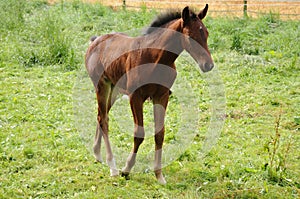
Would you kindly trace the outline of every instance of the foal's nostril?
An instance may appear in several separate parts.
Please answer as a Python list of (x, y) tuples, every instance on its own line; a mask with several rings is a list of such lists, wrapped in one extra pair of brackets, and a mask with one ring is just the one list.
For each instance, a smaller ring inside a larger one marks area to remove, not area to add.
[(205, 72), (207, 72), (213, 69), (214, 65), (213, 63), (205, 63), (204, 66)]

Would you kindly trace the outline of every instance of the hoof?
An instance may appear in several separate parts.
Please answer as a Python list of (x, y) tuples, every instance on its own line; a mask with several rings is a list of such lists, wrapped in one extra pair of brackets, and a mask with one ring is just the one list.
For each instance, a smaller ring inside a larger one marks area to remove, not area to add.
[(157, 179), (160, 184), (165, 185), (166, 185), (167, 182), (166, 181), (164, 178), (164, 177)]
[(102, 159), (101, 155), (94, 155), (96, 161), (102, 163), (103, 163), (103, 159)]
[(129, 173), (125, 172), (122, 172), (121, 176), (125, 178), (126, 180), (130, 180), (130, 178)]
[(111, 175), (109, 176), (114, 177), (119, 176), (119, 171), (115, 169), (110, 169), (110, 171)]
[(161, 184), (164, 185), (167, 183), (165, 179), (162, 174), (163, 173), (158, 173), (160, 174), (156, 174), (157, 181)]

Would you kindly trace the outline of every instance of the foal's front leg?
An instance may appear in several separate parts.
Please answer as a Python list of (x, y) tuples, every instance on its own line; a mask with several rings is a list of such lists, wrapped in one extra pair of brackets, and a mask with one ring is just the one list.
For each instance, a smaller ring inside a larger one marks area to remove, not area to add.
[(130, 154), (127, 159), (125, 167), (122, 170), (122, 176), (126, 176), (124, 177), (127, 178), (131, 170), (135, 163), (136, 159), (137, 152), (140, 145), (143, 142), (145, 134), (143, 124), (143, 102), (144, 102), (141, 97), (137, 94), (133, 93), (130, 97), (130, 101), (131, 109), (133, 114), (135, 126), (134, 129), (134, 145), (132, 150)]
[(164, 122), (165, 116), (169, 95), (167, 92), (163, 97), (153, 99), (153, 103), (154, 107), (153, 107), (155, 127), (155, 152), (154, 171), (157, 179), (159, 183), (164, 184), (166, 184), (166, 181), (162, 173), (162, 149), (164, 138), (164, 131), (165, 133)]

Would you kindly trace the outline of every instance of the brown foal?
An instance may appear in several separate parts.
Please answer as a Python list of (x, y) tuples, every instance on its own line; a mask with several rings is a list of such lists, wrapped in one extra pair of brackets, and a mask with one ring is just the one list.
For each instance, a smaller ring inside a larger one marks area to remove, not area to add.
[(155, 128), (155, 154), (154, 171), (157, 179), (162, 185), (166, 183), (162, 173), (162, 164), (161, 162), (165, 128), (164, 127), (164, 120), (171, 87), (176, 77), (175, 60), (183, 50), (187, 51), (199, 65), (200, 69), (204, 72), (210, 71), (214, 66), (207, 44), (208, 32), (201, 20), (206, 16), (208, 5), (206, 4), (205, 8), (196, 14), (186, 7), (180, 12), (169, 13), (160, 16), (155, 20), (143, 35), (136, 37), (130, 37), (121, 33), (114, 33), (92, 38), (91, 43), (87, 51), (85, 59), (86, 68), (95, 88), (97, 97), (98, 106), (97, 127), (93, 149), (95, 157), (98, 161), (102, 161), (100, 150), (102, 136), (104, 141), (106, 150), (106, 161), (110, 168), (111, 176), (115, 176), (119, 174), (112, 151), (108, 133), (108, 114), (116, 99), (117, 93), (121, 92), (127, 94), (129, 98), (135, 126), (134, 131), (134, 143), (133, 148), (122, 171), (122, 175), (127, 177), (135, 163), (138, 150), (141, 143), (143, 142), (145, 134), (143, 124), (143, 104), (148, 97), (153, 100), (153, 105)]

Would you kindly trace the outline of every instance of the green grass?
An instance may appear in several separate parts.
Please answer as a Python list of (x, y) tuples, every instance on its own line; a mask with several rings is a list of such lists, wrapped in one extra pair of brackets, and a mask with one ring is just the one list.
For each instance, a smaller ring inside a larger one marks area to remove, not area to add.
[[(121, 177), (113, 178), (109, 177), (109, 167), (95, 163), (87, 140), (82, 138), (82, 133), (88, 132), (83, 137), (88, 139), (93, 137), (95, 116), (93, 88), (84, 71), (84, 54), (91, 36), (113, 32), (124, 32), (129, 30), (132, 35), (139, 34), (135, 30), (147, 26), (158, 12), (144, 8), (140, 11), (114, 11), (99, 4), (84, 4), (79, 1), (65, 2), (50, 6), (44, 1), (39, 0), (29, 1), (0, 1), (0, 57), (0, 198), (203, 198), (300, 198), (300, 137), (299, 133), (300, 99), (300, 60), (300, 25), (298, 21), (281, 21), (277, 15), (270, 14), (256, 19), (206, 18), (204, 22), (210, 31), (209, 46), (223, 81), (226, 95), (226, 120), (217, 144), (203, 158), (200, 154), (210, 120), (211, 100), (209, 86), (206, 80), (209, 74), (203, 76), (182, 56), (177, 62), (179, 76), (176, 82), (179, 88), (187, 81), (191, 96), (196, 98), (195, 109), (199, 115), (195, 130), (195, 137), (186, 147), (185, 151), (163, 169), (168, 184), (164, 187), (156, 182), (153, 172), (141, 168), (142, 172), (133, 172), (129, 181)], [(170, 100), (166, 124), (166, 144), (172, 144), (181, 137), (177, 133), (180, 127), (180, 103), (187, 103), (186, 99), (179, 99), (174, 86), (175, 91)], [(112, 143), (129, 151), (132, 145), (131, 132), (124, 132), (118, 121), (117, 109), (128, 111), (126, 103), (120, 102), (112, 112), (110, 123)], [(153, 149), (153, 139), (149, 135), (141, 149), (141, 156), (148, 153), (146, 149)], [(146, 110), (145, 123), (151, 132), (151, 106), (147, 103)], [(83, 89), (89, 96), (80, 96), (87, 101), (80, 106), (78, 89)], [(77, 112), (85, 107), (90, 117), (82, 118)], [(77, 121), (86, 122), (89, 126), (80, 126)], [(123, 115), (131, 122), (130, 116)], [(130, 122), (128, 130), (133, 128)], [(124, 165), (118, 164), (119, 169)], [(274, 145), (276, 149), (273, 157)]]

